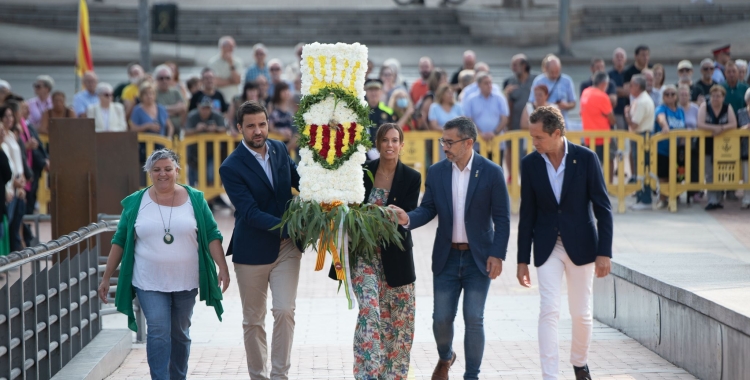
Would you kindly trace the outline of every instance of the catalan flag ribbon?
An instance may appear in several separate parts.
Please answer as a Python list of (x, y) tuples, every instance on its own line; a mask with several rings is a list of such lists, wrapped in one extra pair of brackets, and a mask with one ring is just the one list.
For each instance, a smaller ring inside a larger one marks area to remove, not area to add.
[(76, 74), (81, 78), (85, 72), (94, 70), (91, 49), (89, 27), (89, 15), (86, 0), (80, 0), (79, 5), (78, 32), (78, 43), (76, 65)]

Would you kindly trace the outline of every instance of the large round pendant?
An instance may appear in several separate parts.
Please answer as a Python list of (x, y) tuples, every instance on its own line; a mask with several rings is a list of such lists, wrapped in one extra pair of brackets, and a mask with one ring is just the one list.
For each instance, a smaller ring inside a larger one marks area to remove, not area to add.
[(173, 235), (172, 235), (169, 233), (165, 233), (163, 240), (166, 244), (172, 244), (174, 240)]

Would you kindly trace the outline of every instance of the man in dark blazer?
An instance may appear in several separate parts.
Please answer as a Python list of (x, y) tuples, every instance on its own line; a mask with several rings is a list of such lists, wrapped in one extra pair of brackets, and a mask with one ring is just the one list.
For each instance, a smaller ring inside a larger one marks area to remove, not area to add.
[(610, 204), (600, 164), (595, 153), (586, 148), (566, 141), (563, 116), (557, 108), (545, 106), (536, 109), (530, 116), (529, 132), (536, 151), (525, 157), (521, 165), (521, 203), (518, 233), (518, 260), (517, 277), (522, 286), (531, 287), (529, 270), (532, 242), (534, 247), (534, 263), (537, 268), (541, 303), (539, 326), (539, 350), (544, 380), (558, 379), (558, 349), (557, 330), (563, 273), (567, 281), (569, 307), (573, 323), (572, 332), (571, 362), (577, 379), (591, 379), (587, 363), (589, 346), (592, 334), (592, 293), (594, 274), (602, 278), (609, 273), (612, 253), (613, 223)]
[(286, 230), (271, 230), (280, 223), (288, 201), (292, 199), (291, 187), (298, 188), (300, 177), (284, 143), (268, 139), (268, 121), (266, 108), (255, 102), (245, 102), (237, 111), (237, 129), (243, 136), (242, 141), (220, 167), (220, 175), (225, 189), (235, 209), (235, 226), (227, 254), (232, 256), (243, 308), (243, 328), (248, 370), (251, 379), (268, 379), (265, 322), (267, 291), (270, 285), (273, 296), (273, 312), (274, 320), (270, 378), (277, 379), (286, 378), (290, 367), (290, 357), (294, 331), (294, 313), (300, 267), (301, 252), (290, 239)]
[(448, 379), (448, 372), (456, 357), (452, 349), (454, 331), (453, 324), (457, 311), (460, 294), (464, 291), (464, 314), (465, 330), (464, 345), (466, 357), (465, 379), (478, 379), (485, 343), (483, 320), (485, 303), (491, 281), (500, 275), (508, 244), (510, 229), (509, 199), (503, 171), (499, 166), (474, 152), (473, 146), (477, 138), (477, 128), (469, 118), (459, 117), (447, 122), (444, 127), (441, 143), (447, 158), (430, 167), (427, 176), (425, 193), (419, 208), (407, 213), (396, 207), (400, 223), (410, 229), (421, 227), (438, 215), (438, 227), (433, 247), (432, 262), (434, 297), (433, 330), (440, 358), (431, 379)]

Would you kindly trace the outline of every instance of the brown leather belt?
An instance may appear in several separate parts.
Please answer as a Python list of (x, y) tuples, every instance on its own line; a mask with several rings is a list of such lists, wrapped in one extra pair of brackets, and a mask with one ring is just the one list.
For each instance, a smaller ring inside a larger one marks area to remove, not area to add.
[(456, 250), (463, 251), (469, 251), (470, 249), (469, 244), (467, 243), (452, 243), (451, 246), (451, 248)]

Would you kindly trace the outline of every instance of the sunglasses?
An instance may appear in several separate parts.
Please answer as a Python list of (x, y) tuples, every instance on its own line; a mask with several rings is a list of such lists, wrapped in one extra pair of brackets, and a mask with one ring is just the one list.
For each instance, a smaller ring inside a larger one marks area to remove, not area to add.
[(278, 71), (282, 70), (278, 67), (273, 67), (268, 70), (272, 71)]
[(678, 72), (688, 72), (692, 70), (693, 69), (684, 68), (683, 69), (679, 69)]
[(107, 97), (111, 97), (114, 95), (111, 93), (103, 93), (98, 95), (101, 95), (99, 96)]
[(34, 89), (38, 89), (42, 87), (41, 84), (37, 83), (34, 83), (33, 86)]
[(156, 80), (164, 81), (171, 80), (172, 78), (168, 76), (160, 76), (156, 78), (158, 79)]
[(715, 69), (712, 67), (702, 67), (701, 70), (704, 71), (712, 71)]
[(666, 92), (665, 91), (664, 96), (669, 96), (669, 97), (678, 95), (674, 92)]

